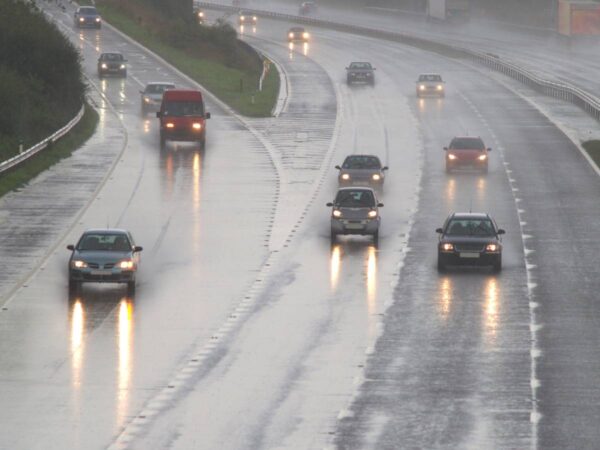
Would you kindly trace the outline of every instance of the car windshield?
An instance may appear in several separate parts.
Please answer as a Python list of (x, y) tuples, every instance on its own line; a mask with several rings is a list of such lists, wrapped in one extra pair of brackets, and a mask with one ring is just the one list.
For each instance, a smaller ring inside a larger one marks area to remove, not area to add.
[(352, 156), (345, 159), (342, 167), (345, 169), (381, 169), (381, 164), (378, 158), (373, 156)]
[(371, 64), (367, 62), (353, 62), (350, 64), (350, 68), (355, 69), (369, 69), (371, 68)]
[(473, 219), (470, 218), (466, 219), (452, 219), (447, 226), (445, 234), (449, 236), (491, 236), (495, 235), (493, 223), (488, 219)]
[(84, 251), (88, 250), (105, 251), (129, 251), (132, 247), (127, 235), (120, 233), (111, 234), (99, 233), (88, 233), (83, 236), (80, 241), (77, 248)]
[(293, 28), (289, 30), (291, 31), (289, 32), (298, 33), (302, 33), (304, 32), (304, 28)]
[(441, 82), (442, 80), (441, 76), (436, 74), (424, 74), (419, 76), (419, 81), (430, 82)]
[(451, 149), (478, 150), (484, 150), (485, 146), (482, 140), (478, 138), (455, 138), (451, 141), (450, 148)]
[(83, 7), (79, 9), (80, 14), (91, 15), (96, 15), (98, 14), (95, 8), (93, 7)]
[(175, 86), (171, 84), (152, 84), (147, 86), (145, 92), (151, 94), (161, 94), (166, 90), (175, 88)]
[(374, 195), (373, 195), (372, 191), (366, 190), (344, 190), (338, 192), (335, 203), (339, 207), (351, 207), (355, 208), (366, 207), (374, 207), (375, 205)]
[(204, 115), (203, 105), (202, 102), (194, 101), (166, 101), (164, 107), (164, 116), (200, 116)]
[(123, 56), (122, 54), (114, 53), (106, 53), (102, 55), (101, 56), (101, 60), (108, 61), (121, 61), (123, 60)]

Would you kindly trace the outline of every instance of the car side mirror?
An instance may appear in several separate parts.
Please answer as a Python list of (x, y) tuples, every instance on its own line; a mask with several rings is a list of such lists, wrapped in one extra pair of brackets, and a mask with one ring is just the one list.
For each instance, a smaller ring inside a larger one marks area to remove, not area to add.
[(444, 152), (445, 151), (448, 151), (448, 147), (443, 147)]
[(443, 233), (443, 229), (442, 228), (438, 228), (434, 231), (436, 231), (436, 233), (441, 234)]
[(211, 118), (211, 114), (210, 112), (206, 112), (205, 115), (205, 119), (209, 119)]
[(141, 252), (143, 249), (143, 247), (139, 246), (135, 246), (134, 248), (134, 252)]
[(156, 113), (156, 117), (159, 118), (163, 117), (162, 116), (162, 112), (161, 111), (157, 111)]
[(492, 151), (492, 148), (487, 148), (488, 153), (489, 152)]
[(69, 250), (74, 251), (75, 249), (74, 245), (70, 244), (69, 246), (68, 244), (66, 248)]
[(332, 202), (328, 202), (327, 204), (326, 202), (326, 206), (331, 207), (333, 207), (333, 203)]
[(384, 171), (389, 170), (389, 167), (387, 166), (385, 166), (380, 170)]
[(338, 164), (337, 166), (336, 164), (335, 169), (340, 170), (341, 170), (341, 168)]
[(498, 235), (502, 235), (506, 233), (507, 232), (503, 229), (498, 229), (497, 233)]
[(379, 203), (378, 202), (377, 207), (384, 207), (384, 204), (383, 203)]

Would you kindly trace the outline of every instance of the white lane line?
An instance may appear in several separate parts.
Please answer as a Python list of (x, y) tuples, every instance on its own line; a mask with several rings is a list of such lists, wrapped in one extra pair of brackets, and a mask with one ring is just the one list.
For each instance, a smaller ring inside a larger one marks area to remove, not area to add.
[[(487, 122), (486, 121), (485, 125), (492, 137), (503, 163), (504, 171), (510, 186), (515, 205), (520, 226), (520, 231), (524, 255), (524, 259), (526, 270), (527, 294), (528, 298), (530, 323), (529, 325), (530, 333), (530, 376), (531, 398), (530, 420), (532, 437), (531, 442), (531, 449), (536, 450), (538, 447), (538, 425), (541, 418), (541, 414), (538, 408), (538, 398), (537, 393), (542, 383), (537, 376), (537, 362), (541, 355), (541, 350), (538, 345), (538, 332), (542, 325), (537, 321), (536, 309), (538, 305), (533, 299), (537, 285), (534, 281), (534, 271), (537, 266), (529, 262), (529, 257), (535, 250), (528, 248), (526, 241), (533, 236), (525, 233), (524, 226), (527, 222), (524, 219), (525, 210), (518, 207), (521, 200), (516, 194), (518, 187), (515, 179), (511, 177), (512, 170), (508, 169), (509, 165), (505, 157), (505, 150)], [(461, 91), (460, 95), (473, 111), (477, 113), (477, 108)]]

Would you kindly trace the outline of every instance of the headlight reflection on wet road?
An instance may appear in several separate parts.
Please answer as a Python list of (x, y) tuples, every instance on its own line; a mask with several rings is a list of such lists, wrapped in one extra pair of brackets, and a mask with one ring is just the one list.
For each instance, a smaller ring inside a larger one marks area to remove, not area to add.
[(341, 265), (341, 246), (338, 244), (333, 247), (331, 251), (330, 272), (330, 285), (333, 292), (337, 289)]
[(83, 363), (84, 347), (85, 317), (84, 309), (80, 299), (76, 299), (72, 306), (71, 313), (71, 323), (70, 344), (71, 356), (72, 378), (73, 389), (78, 390), (81, 386), (81, 375)]
[(497, 278), (491, 278), (486, 282), (485, 289), (484, 318), (486, 337), (489, 343), (494, 343), (497, 332), (499, 315), (499, 295), (497, 282)]
[(128, 415), (132, 370), (131, 360), (133, 341), (133, 303), (131, 299), (123, 298), (119, 304), (118, 313), (118, 327), (117, 331), (118, 335), (118, 380), (117, 403), (117, 427), (123, 427), (128, 419)]
[(453, 294), (452, 289), (453, 289), (452, 282), (450, 278), (446, 276), (442, 278), (439, 287), (437, 306), (438, 313), (442, 319), (447, 320), (451, 312), (453, 298)]

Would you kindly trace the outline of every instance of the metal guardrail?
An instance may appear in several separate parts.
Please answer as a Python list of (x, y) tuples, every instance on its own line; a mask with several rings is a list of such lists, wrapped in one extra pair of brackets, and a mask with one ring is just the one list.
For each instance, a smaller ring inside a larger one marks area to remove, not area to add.
[[(243, 8), (248, 13), (267, 18), (314, 26), (399, 42), (413, 46), (424, 48), (440, 53), (466, 57), (513, 78), (546, 95), (570, 102), (579, 107), (598, 120), (600, 120), (600, 99), (584, 90), (565, 82), (557, 82), (545, 79), (511, 62), (502, 60), (498, 56), (452, 45), (431, 39), (427, 39), (409, 34), (376, 29), (333, 21), (255, 9)], [(201, 2), (196, 1), (195, 5), (202, 8), (233, 13), (239, 11), (240, 7), (226, 5), (209, 2)]]
[(85, 107), (83, 104), (76, 116), (63, 127), (45, 139), (19, 154), (11, 158), (0, 163), (0, 174), (1, 174), (15, 167), (45, 149), (70, 131), (75, 126), (79, 123), (85, 111)]

